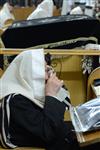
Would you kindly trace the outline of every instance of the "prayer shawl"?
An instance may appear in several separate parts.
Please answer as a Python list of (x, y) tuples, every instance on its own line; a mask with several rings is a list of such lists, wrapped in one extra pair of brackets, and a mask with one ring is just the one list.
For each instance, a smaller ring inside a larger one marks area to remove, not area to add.
[(45, 65), (43, 49), (39, 49), (35, 50), (31, 50), (25, 51), (19, 54), (13, 61), (9, 66), (5, 72), (0, 80), (0, 99), (2, 99), (6, 96), (13, 93), (20, 94), (21, 94), (29, 99), (39, 106), (43, 108), (44, 104), (44, 100), (45, 80)]
[[(35, 48), (39, 48), (62, 49), (62, 48), (66, 49), (70, 49), (84, 46), (89, 43), (91, 43), (95, 44), (100, 43), (100, 24), (99, 20), (96, 19), (85, 15), (63, 15), (65, 16), (61, 16), (45, 18), (29, 20), (19, 21), (12, 24), (2, 35), (2, 40), (6, 48), (28, 48), (30, 47)], [(17, 38), (14, 38), (15, 34)]]
[(5, 3), (3, 7), (0, 12), (0, 27), (3, 27), (6, 20), (7, 21), (9, 19), (13, 19), (14, 21), (14, 16), (10, 11), (9, 7), (10, 7), (9, 3)]
[(54, 7), (53, 2), (52, 0), (44, 0), (44, 1), (40, 3), (34, 11), (28, 16), (27, 20), (35, 19), (39, 18), (52, 17), (53, 15), (53, 7), (54, 9), (53, 5)]

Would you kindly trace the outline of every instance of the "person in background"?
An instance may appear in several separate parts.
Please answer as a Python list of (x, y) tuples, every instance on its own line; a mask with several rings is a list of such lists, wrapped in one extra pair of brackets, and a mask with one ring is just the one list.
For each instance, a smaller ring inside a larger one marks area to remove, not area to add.
[(3, 75), (0, 80), (0, 97), (1, 101), (0, 114), (0, 141), (2, 146), (6, 148), (15, 148), (19, 146), (23, 147), (43, 147), (48, 150), (79, 150), (80, 148), (77, 141), (76, 136), (73, 130), (73, 127), (70, 121), (64, 121), (64, 116), (65, 110), (69, 108), (68, 101), (70, 100), (70, 96), (68, 90), (66, 90), (65, 99), (60, 97), (60, 91), (63, 91), (62, 85), (63, 87), (64, 82), (57, 77), (51, 66), (49, 66), (50, 62), (50, 57), (44, 56), (44, 49), (37, 49), (35, 50), (30, 50), (22, 52), (17, 56), (15, 58), (8, 67)]
[(13, 6), (8, 2), (6, 2), (3, 6), (1, 10), (0, 11), (0, 27), (3, 28), (5, 24), (6, 21), (10, 19), (15, 20), (14, 16), (12, 12), (13, 12)]
[(48, 17), (52, 17), (53, 15), (54, 7), (53, 0), (45, 0), (43, 1), (39, 4), (38, 5), (34, 11), (33, 9), (33, 11), (27, 18), (27, 20), (36, 19)]
[[(53, 0), (53, 2), (57, 9), (61, 8), (62, 6), (63, 0)], [(42, 0), (32, 0), (32, 2), (36, 7), (42, 2), (44, 1)]]

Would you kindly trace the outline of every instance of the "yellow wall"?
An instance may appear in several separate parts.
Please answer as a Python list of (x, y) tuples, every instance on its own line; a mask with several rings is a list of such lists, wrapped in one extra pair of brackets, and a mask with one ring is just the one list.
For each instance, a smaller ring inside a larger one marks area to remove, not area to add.
[(71, 95), (71, 101), (74, 106), (75, 106), (86, 101), (86, 77), (87, 76), (83, 75), (82, 71), (81, 62), (82, 57), (80, 56), (68, 56), (65, 58), (61, 58), (59, 59), (57, 58), (52, 61), (52, 64), (57, 72), (57, 75), (62, 79), (63, 79), (66, 86), (69, 90)]
[[(86, 75), (83, 75), (82, 70), (82, 66), (81, 68), (82, 63), (81, 62), (82, 56), (68, 56), (64, 58), (60, 58), (59, 60), (59, 57), (54, 59), (52, 62), (52, 66), (56, 69), (54, 70), (57, 71), (57, 75), (61, 78), (59, 79), (63, 79), (65, 84), (69, 91), (70, 92), (71, 100), (72, 105), (76, 106), (80, 104), (85, 102), (86, 100)], [(68, 110), (65, 114), (65, 120), (70, 120), (70, 116)]]

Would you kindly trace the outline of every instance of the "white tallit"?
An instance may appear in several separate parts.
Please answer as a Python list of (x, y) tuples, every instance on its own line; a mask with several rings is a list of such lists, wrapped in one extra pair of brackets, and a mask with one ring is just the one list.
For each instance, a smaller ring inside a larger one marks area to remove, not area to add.
[(10, 12), (9, 7), (9, 3), (6, 2), (3, 6), (1, 10), (0, 11), (0, 27), (3, 27), (6, 20), (11, 19), (15, 20), (13, 19), (15, 19), (13, 14)]
[(83, 12), (80, 6), (78, 6), (74, 8), (70, 11), (70, 14), (75, 14), (73, 15), (78, 14), (83, 14)]
[(54, 5), (52, 0), (44, 0), (44, 1), (40, 3), (34, 11), (28, 16), (27, 20), (35, 19), (48, 17), (52, 17), (53, 15), (53, 11)]
[(45, 99), (44, 100), (45, 90), (45, 66), (44, 53), (43, 49), (38, 49), (34, 50), (28, 50), (20, 53), (13, 61), (9, 66), (3, 75), (0, 80), (0, 99), (1, 99), (6, 96), (12, 93), (21, 94), (26, 97), (30, 99), (32, 101), (37, 105), (42, 108), (43, 108)]

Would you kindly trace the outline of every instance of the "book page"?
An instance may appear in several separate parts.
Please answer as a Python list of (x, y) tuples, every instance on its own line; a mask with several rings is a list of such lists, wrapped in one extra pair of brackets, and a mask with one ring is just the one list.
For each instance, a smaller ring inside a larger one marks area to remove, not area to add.
[(85, 103), (80, 105), (73, 108), (70, 108), (70, 113), (72, 121), (73, 124), (76, 131), (79, 132), (86, 132), (91, 130), (98, 129), (100, 128), (100, 97), (98, 97)]

